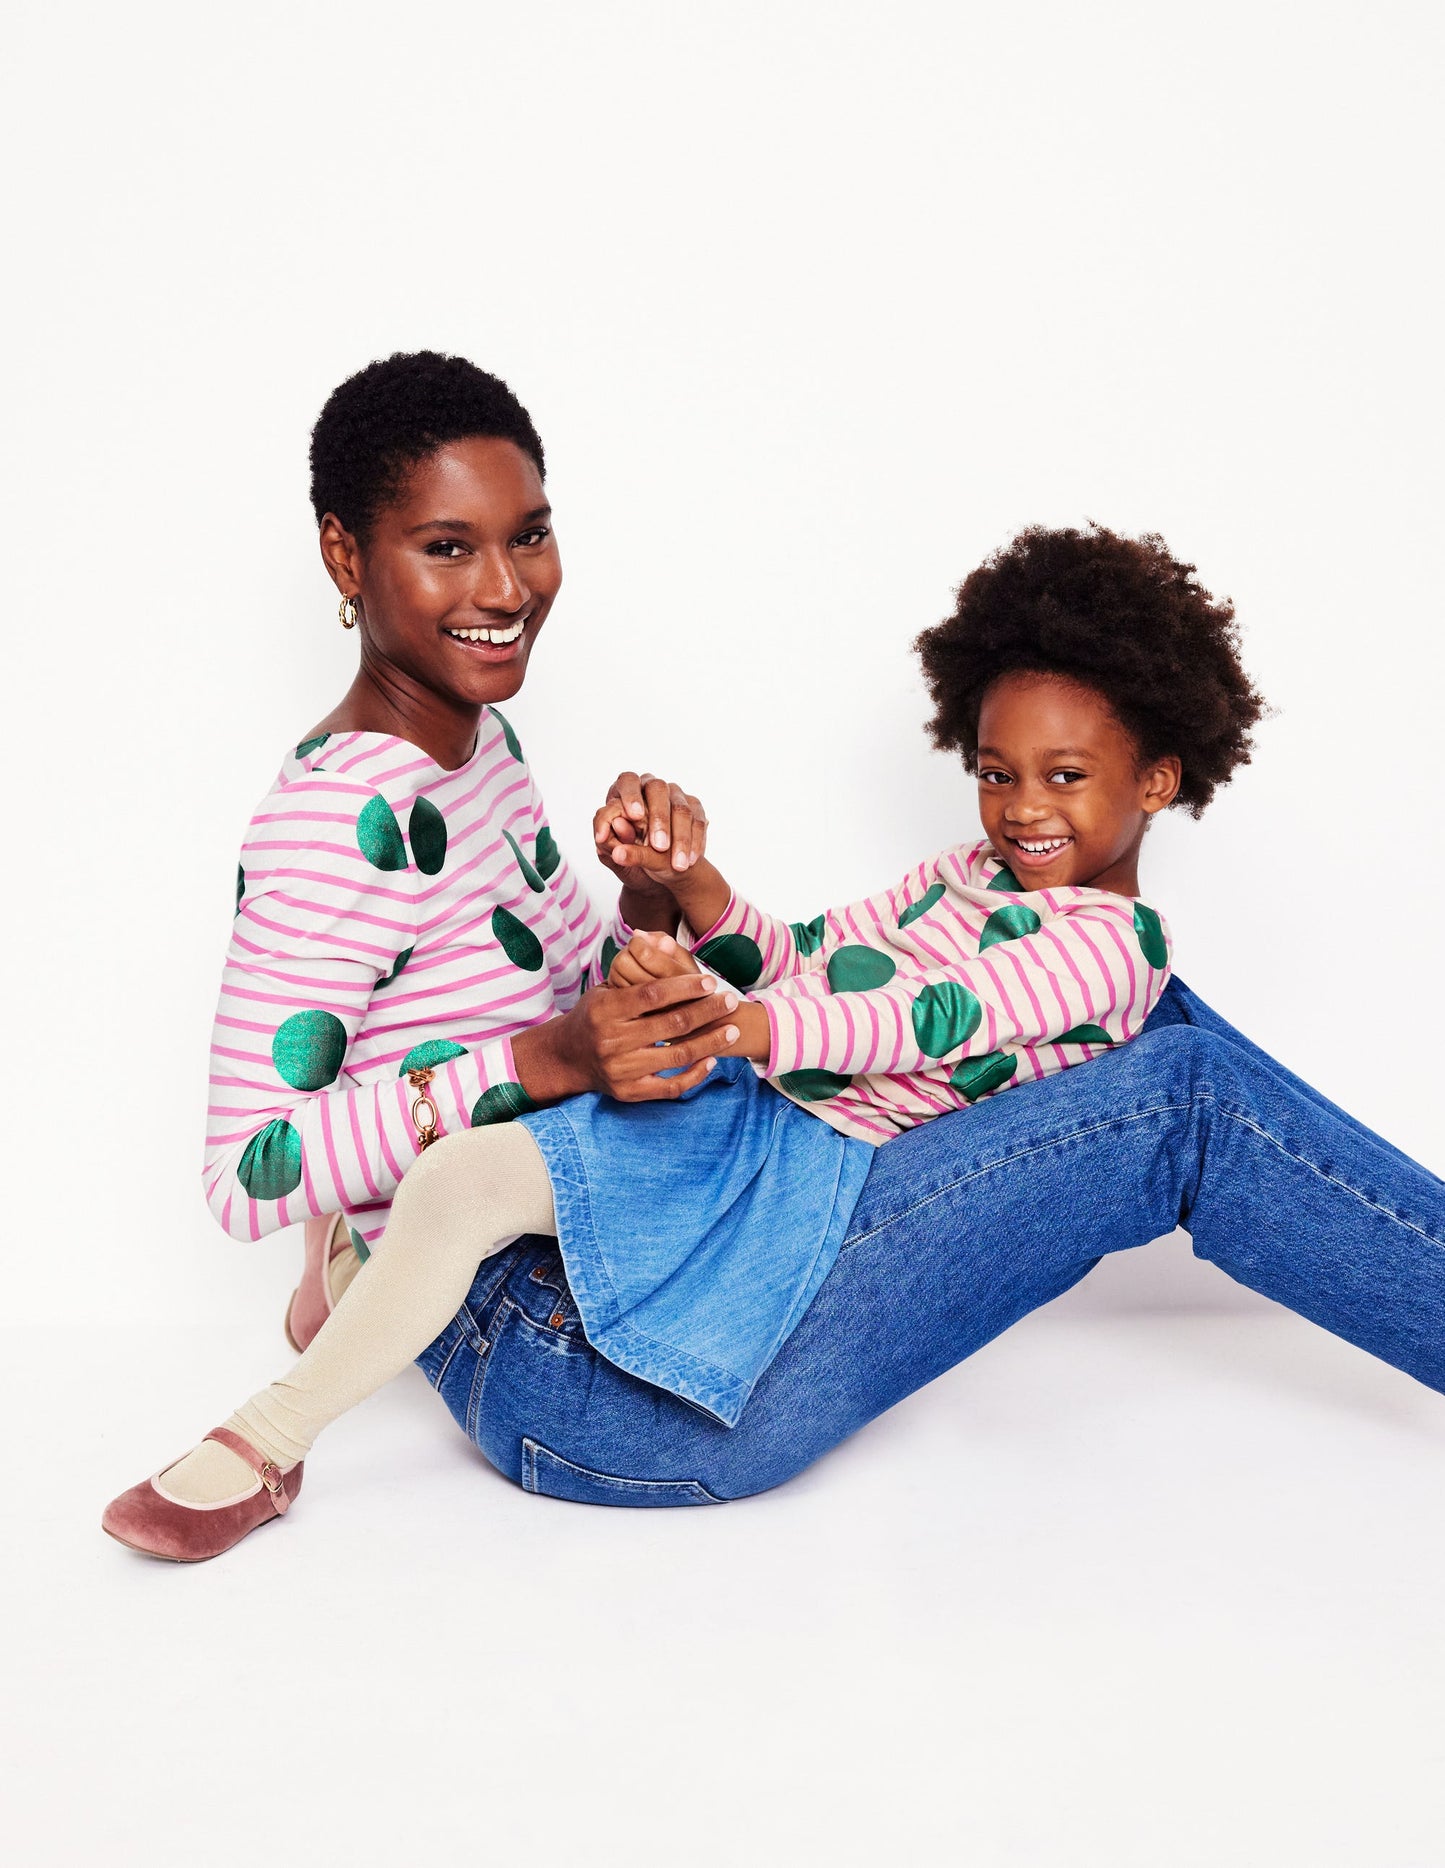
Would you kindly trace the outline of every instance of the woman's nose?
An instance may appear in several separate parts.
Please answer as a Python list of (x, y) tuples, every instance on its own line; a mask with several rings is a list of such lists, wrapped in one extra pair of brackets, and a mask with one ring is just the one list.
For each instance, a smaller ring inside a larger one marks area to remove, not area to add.
[(509, 614), (522, 607), (530, 594), (509, 552), (502, 548), (480, 556), (478, 574), (473, 593), (473, 604), (480, 609)]

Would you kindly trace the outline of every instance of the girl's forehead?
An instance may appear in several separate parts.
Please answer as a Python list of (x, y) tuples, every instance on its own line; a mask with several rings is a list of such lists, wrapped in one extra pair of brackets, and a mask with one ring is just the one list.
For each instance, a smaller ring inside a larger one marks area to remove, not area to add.
[(979, 713), (979, 751), (1027, 750), (1040, 753), (1092, 750), (1132, 750), (1132, 742), (1104, 694), (1076, 680), (1039, 671), (1025, 670), (1000, 676), (985, 693)]

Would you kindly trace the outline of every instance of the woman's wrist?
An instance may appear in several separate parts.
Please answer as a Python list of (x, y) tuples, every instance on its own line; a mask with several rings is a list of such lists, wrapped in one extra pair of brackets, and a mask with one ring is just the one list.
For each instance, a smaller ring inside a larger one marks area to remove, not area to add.
[(546, 1022), (517, 1032), (511, 1042), (513, 1060), (519, 1084), (535, 1105), (545, 1106), (585, 1092), (592, 1087), (590, 1079), (567, 1053), (565, 1041), (568, 1014), (563, 1014)]

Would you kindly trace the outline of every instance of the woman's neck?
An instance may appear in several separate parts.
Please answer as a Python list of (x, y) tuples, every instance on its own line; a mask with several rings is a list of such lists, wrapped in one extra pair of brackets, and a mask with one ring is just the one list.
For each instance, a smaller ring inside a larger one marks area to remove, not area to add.
[(364, 660), (344, 698), (317, 726), (315, 731), (365, 731), (392, 735), (415, 745), (446, 770), (454, 770), (467, 762), (475, 747), (481, 710), (480, 705), (456, 702), (425, 688), (392, 666), (371, 664)]

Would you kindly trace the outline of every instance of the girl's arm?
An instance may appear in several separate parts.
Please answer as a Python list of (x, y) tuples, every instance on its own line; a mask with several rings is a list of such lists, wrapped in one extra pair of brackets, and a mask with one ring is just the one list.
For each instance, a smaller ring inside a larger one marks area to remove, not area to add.
[[(871, 1073), (906, 1074), (1042, 1044), (1068, 1043), (1104, 1048), (1136, 1035), (1169, 979), (1168, 933), (1152, 910), (1121, 897), (1115, 902), (1092, 897), (1030, 931), (992, 942), (983, 951), (951, 958), (861, 990), (844, 985), (860, 946), (836, 945), (820, 966), (763, 989), (733, 1016), (741, 1034), (731, 1053), (751, 1057), (772, 1078), (800, 1070), (823, 1069), (845, 1077)], [(937, 946), (946, 946), (947, 930), (940, 928)], [(892, 957), (870, 949), (884, 965)]]

